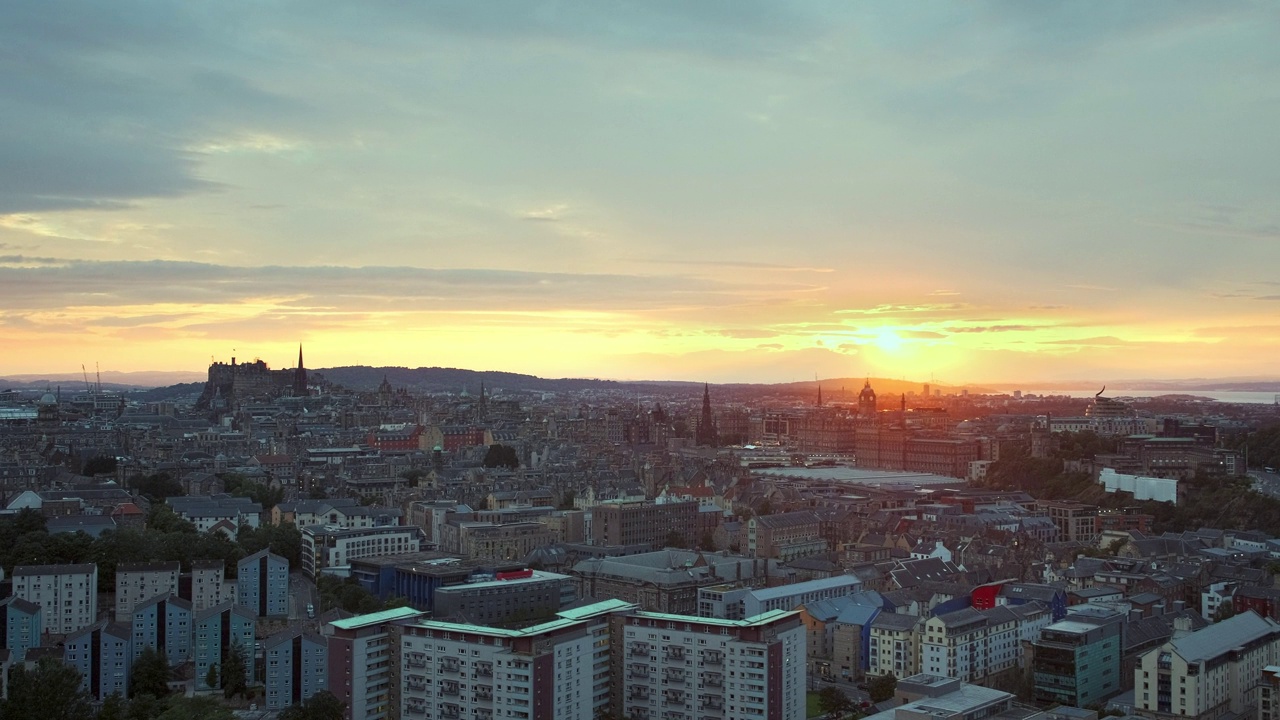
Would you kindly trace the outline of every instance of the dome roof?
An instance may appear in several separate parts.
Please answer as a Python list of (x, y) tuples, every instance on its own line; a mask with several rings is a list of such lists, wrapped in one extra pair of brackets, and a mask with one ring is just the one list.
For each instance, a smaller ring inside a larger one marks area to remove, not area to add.
[(43, 405), (57, 405), (57, 400), (53, 393), (47, 392), (39, 399), (38, 404)]

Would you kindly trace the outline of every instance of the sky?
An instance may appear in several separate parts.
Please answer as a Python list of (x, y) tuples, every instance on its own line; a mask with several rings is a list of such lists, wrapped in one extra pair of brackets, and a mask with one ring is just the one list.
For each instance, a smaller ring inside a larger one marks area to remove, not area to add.
[(55, 0), (6, 4), (0, 30), (0, 373), (163, 370), (203, 370), (211, 359), (261, 357), (274, 367), (292, 367), (301, 342), (309, 367), (352, 365), (448, 366), (562, 377), (770, 382), (867, 375), (953, 383), (1126, 378), (1280, 377), (1280, 5), (1269, 1), (901, 2), (686, 0), (300, 1)]

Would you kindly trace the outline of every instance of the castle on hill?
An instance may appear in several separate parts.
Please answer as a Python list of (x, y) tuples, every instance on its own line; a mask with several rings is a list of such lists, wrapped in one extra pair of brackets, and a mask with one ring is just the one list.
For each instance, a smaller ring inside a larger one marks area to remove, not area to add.
[(297, 397), (308, 395), (308, 380), (300, 344), (297, 365), (291, 369), (272, 370), (265, 361), (257, 359), (250, 363), (238, 363), (233, 356), (230, 363), (214, 362), (209, 366), (207, 382), (196, 405), (197, 409), (223, 410), (232, 408), (238, 403), (253, 399), (268, 399), (291, 395)]

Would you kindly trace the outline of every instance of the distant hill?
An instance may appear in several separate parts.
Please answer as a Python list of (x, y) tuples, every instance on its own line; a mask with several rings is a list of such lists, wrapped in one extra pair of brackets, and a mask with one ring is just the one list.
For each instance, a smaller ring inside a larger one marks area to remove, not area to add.
[(428, 367), (413, 368), (391, 367), (348, 366), (333, 368), (322, 368), (311, 371), (323, 376), (325, 380), (353, 390), (362, 391), (376, 390), (385, 378), (393, 387), (424, 391), (446, 391), (459, 392), (464, 389), (473, 394), (478, 394), (481, 383), (489, 390), (500, 388), (509, 391), (542, 391), (563, 392), (583, 390), (621, 390), (642, 384), (596, 379), (547, 379), (525, 374), (495, 371), (478, 371), (454, 368)]
[[(133, 372), (103, 371), (101, 387), (105, 390), (119, 391), (167, 386), (179, 383), (202, 382), (208, 377), (205, 372), (173, 371), (141, 371)], [(84, 373), (46, 373), (44, 374), (17, 374), (0, 377), (0, 389), (33, 390), (40, 390), (62, 386), (64, 392), (80, 392), (85, 390)], [(88, 376), (91, 384), (97, 385), (98, 377), (97, 373), (91, 371)]]

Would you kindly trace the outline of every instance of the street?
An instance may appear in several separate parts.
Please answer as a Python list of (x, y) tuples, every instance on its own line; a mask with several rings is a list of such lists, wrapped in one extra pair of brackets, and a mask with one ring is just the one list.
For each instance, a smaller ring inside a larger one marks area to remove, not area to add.
[(1247, 473), (1254, 481), (1253, 485), (1256, 490), (1263, 494), (1276, 498), (1280, 498), (1280, 473), (1270, 472), (1263, 470), (1251, 470)]

